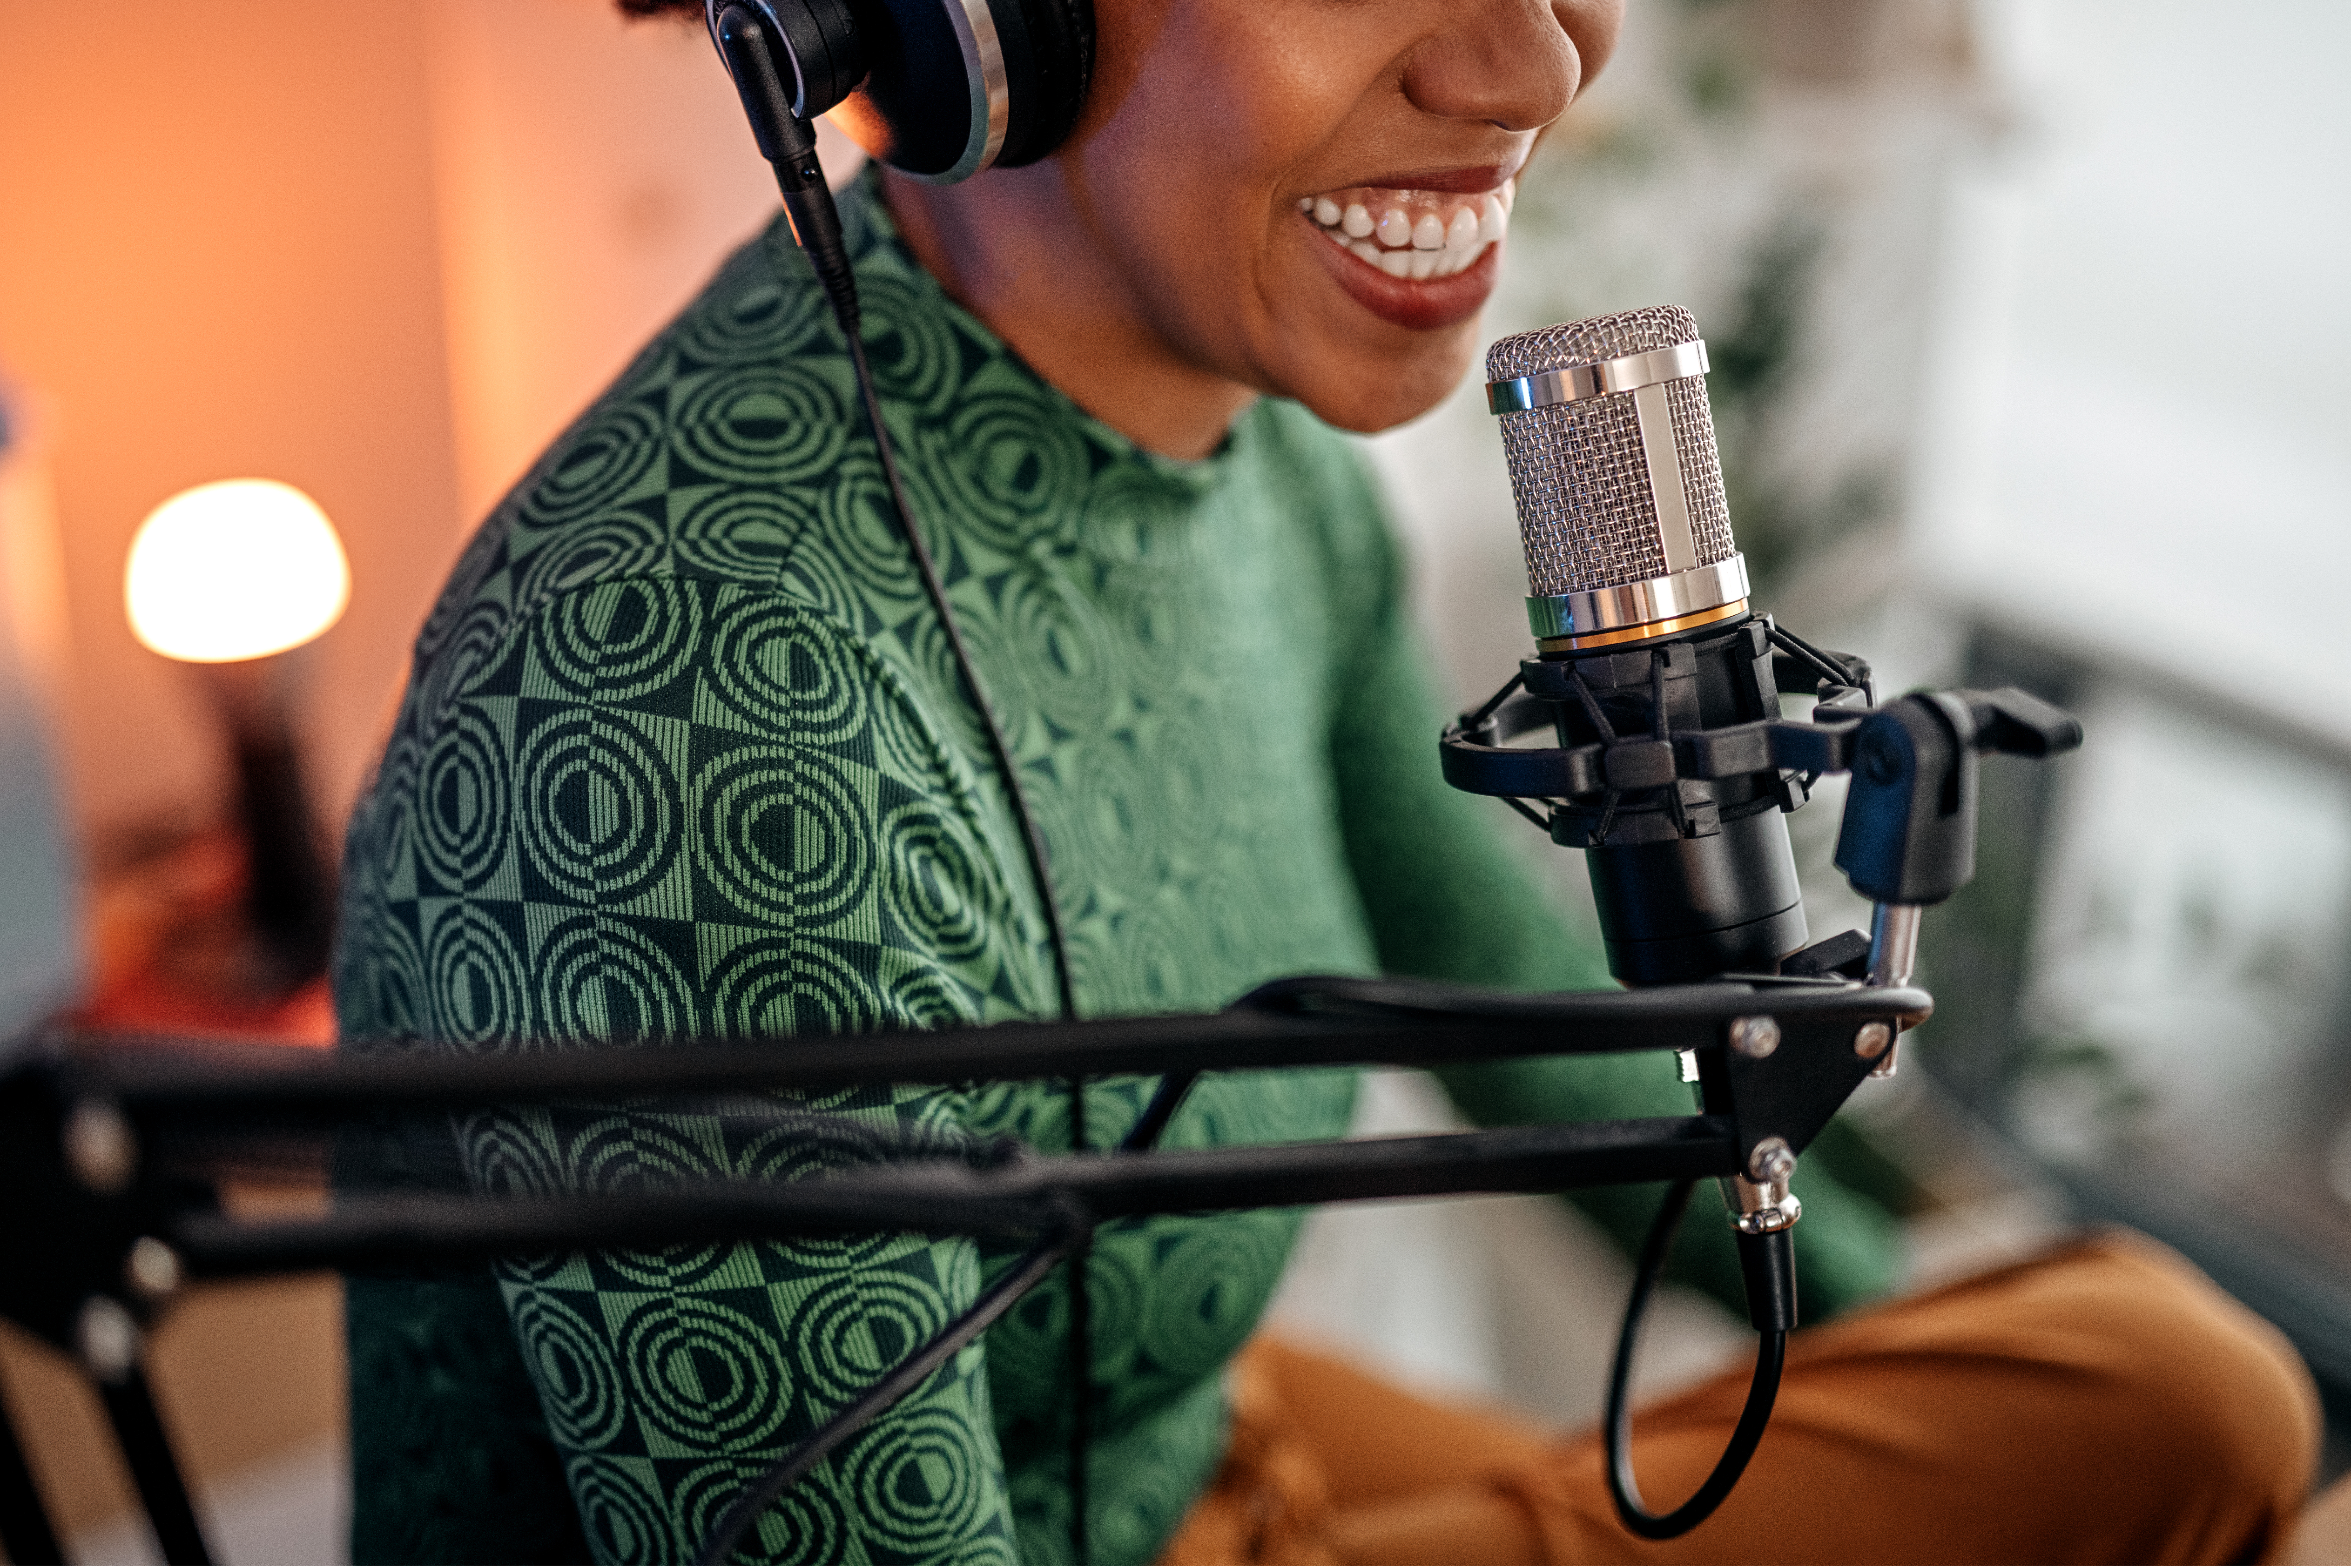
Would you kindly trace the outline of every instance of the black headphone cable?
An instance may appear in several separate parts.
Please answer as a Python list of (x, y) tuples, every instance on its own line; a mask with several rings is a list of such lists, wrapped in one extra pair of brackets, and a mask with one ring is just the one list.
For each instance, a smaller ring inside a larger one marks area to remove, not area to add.
[[(1051, 883), (1046, 849), (1008, 743), (961, 632), (903, 482), (861, 332), (862, 312), (847, 245), (809, 121), (791, 112), (768, 33), (743, 7), (730, 6), (716, 16), (713, 33), (746, 109), (760, 152), (773, 168), (793, 233), (824, 289), (845, 343), (898, 526), (933, 611), (945, 632), (967, 697), (979, 719), (1021, 836), (1054, 964), (1061, 1018), (1078, 1018), (1067, 936)], [(1090, 1562), (1088, 1461), (1092, 1416), (1091, 1327), (1087, 1285), (1091, 1228), (1065, 1248), (1071, 1295), (1071, 1368), (1073, 1401), (1070, 1464), (1072, 1546), (1077, 1562)], [(837, 1419), (764, 1476), (757, 1491), (781, 1474), (803, 1474), (885, 1406), (860, 1401), (857, 1419)], [(1083, 1152), (1085, 1142), (1084, 1080), (1068, 1082), (1068, 1113), (1072, 1152)]]

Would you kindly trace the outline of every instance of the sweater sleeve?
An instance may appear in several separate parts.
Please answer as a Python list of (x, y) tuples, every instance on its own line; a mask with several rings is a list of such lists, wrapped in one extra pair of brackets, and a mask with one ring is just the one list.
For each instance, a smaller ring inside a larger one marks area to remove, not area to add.
[[(416, 1033), (448, 1052), (544, 1038), (760, 1037), (789, 1051), (789, 1037), (979, 1019), (1028, 983), (1025, 919), (1008, 897), (966, 778), (939, 751), (891, 673), (826, 618), (742, 584), (645, 577), (607, 581), (547, 600), (455, 681), (425, 687), (387, 759), (374, 810), (405, 818), (377, 839), (393, 846), (355, 982), (403, 988), (420, 1003)], [(496, 1281), (592, 1552), (602, 1562), (688, 1559), (743, 1488), (975, 1300), (987, 1260), (969, 1239), (899, 1234), (505, 1260)], [(804, 1099), (778, 1095), (674, 1108), (656, 1103), (559, 1105), (465, 1118), (455, 1128), (466, 1177), (476, 1189), (507, 1193), (611, 1191), (703, 1176), (791, 1181), (962, 1138), (963, 1094), (947, 1087), (894, 1086)], [(758, 1560), (971, 1562), (1013, 1555), (1012, 1523), (981, 1348), (974, 1344), (771, 1506), (743, 1550)]]
[[(1371, 598), (1346, 657), (1332, 742), (1346, 851), (1386, 971), (1531, 990), (1613, 987), (1596, 936), (1580, 934), (1541, 884), (1540, 858), (1567, 855), (1496, 801), (1455, 790), (1442, 780), (1436, 750), (1442, 717), (1405, 602), (1401, 553), (1385, 529), (1368, 529), (1358, 580)], [(1689, 1114), (1692, 1101), (1669, 1055), (1646, 1053), (1530, 1059), (1456, 1068), (1439, 1074), (1457, 1106), (1485, 1125)], [(1798, 1180), (1806, 1217), (1795, 1232), (1808, 1315), (1815, 1318), (1886, 1291), (1900, 1261), (1897, 1231), (1883, 1207), (1842, 1183), (1829, 1160), (1813, 1157)], [(1672, 1262), (1676, 1275), (1744, 1311), (1743, 1289), (1728, 1227), (1694, 1221), (1685, 1226)], [(1658, 1204), (1658, 1186), (1591, 1188), (1572, 1197), (1628, 1250), (1635, 1249)], [(1366, 486), (1365, 507), (1379, 504)]]

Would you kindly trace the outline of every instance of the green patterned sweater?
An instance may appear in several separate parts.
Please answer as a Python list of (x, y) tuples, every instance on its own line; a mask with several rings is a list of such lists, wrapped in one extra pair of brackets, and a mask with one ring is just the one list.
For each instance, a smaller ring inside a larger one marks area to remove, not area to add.
[[(999, 780), (892, 521), (836, 328), (781, 224), (741, 251), (488, 519), (418, 638), (406, 702), (350, 834), (336, 992), (347, 1049), (465, 1050), (545, 1036), (791, 1036), (1051, 1015), (1055, 992), (1038, 903)], [(1085, 416), (946, 296), (899, 244), (870, 179), (843, 199), (873, 361), (908, 485), (1049, 845), (1081, 1009), (1092, 1016), (1216, 1008), (1272, 976), (1384, 969), (1533, 988), (1604, 984), (1512, 856), (1557, 853), (1531, 833), (1505, 845), (1488, 803), (1447, 789), (1434, 762), (1435, 716), (1405, 620), (1399, 555), (1354, 450), (1293, 404), (1260, 401), (1204, 462), (1160, 459)], [(956, 1312), (1014, 1253), (965, 1239), (897, 1237), (517, 1260), (489, 1273), (353, 1278), (348, 1301), (359, 1561), (679, 1559), (751, 1478)], [(768, 1511), (750, 1548), (774, 1561), (1058, 1561), (1070, 1551), (1068, 1290), (1060, 1275)], [(1300, 1222), (1272, 1212), (1113, 1224), (1092, 1252), (1091, 1542), (1103, 1562), (1150, 1559), (1214, 1470), (1223, 1437), (1218, 1373), (1257, 1322)], [(598, 1190), (679, 1175), (793, 1176), (838, 1157), (758, 1109), (617, 1106), (484, 1117), (417, 1138), (378, 1181), (466, 1180), (487, 1191)], [(1485, 1120), (1686, 1111), (1668, 1061), (1522, 1063), (1452, 1078), (1456, 1097)], [(1040, 1084), (876, 1088), (817, 1103), (883, 1133), (921, 1138), (1010, 1133), (1048, 1152), (1070, 1147), (1064, 1092)], [(1165, 1136), (1176, 1147), (1332, 1137), (1349, 1121), (1352, 1076), (1303, 1071), (1203, 1080)], [(1847, 1295), (1880, 1282), (1887, 1257), (1867, 1216), (1818, 1182), (1807, 1186), (1809, 1265)], [(1089, 1145), (1106, 1147), (1137, 1117), (1152, 1080), (1103, 1080), (1084, 1107)]]

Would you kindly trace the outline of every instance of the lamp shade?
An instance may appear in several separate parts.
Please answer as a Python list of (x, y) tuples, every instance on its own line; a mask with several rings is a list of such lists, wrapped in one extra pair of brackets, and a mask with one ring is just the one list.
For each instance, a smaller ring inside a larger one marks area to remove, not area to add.
[(197, 664), (258, 659), (301, 645), (323, 632), (339, 619), (350, 599), (350, 572), (340, 541), (323, 510), (300, 490), (277, 481), (247, 478), (221, 481), (187, 489), (162, 504), (144, 521), (131, 542), (125, 570), (126, 609), (131, 630), (144, 646), (169, 657)]

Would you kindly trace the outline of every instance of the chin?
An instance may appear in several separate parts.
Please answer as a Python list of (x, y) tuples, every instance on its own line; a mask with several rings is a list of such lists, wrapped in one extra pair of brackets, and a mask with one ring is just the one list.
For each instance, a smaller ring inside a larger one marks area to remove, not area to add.
[(1314, 374), (1270, 390), (1301, 402), (1324, 423), (1356, 434), (1374, 434), (1419, 418), (1446, 399), (1459, 384), (1475, 357), (1477, 322), (1473, 319), (1437, 335), (1443, 341), (1417, 344), (1406, 354), (1381, 356), (1357, 351), (1330, 356)]

